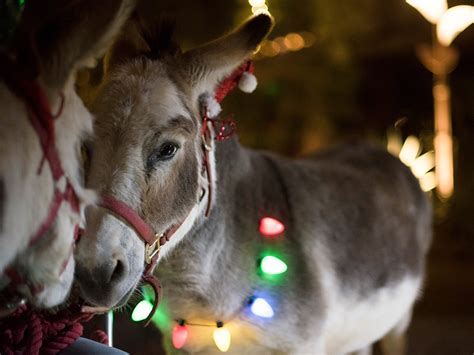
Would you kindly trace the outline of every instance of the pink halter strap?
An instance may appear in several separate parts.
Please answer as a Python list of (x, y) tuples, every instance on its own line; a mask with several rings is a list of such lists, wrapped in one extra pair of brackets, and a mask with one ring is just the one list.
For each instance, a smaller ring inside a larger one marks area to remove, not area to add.
[(153, 229), (131, 208), (127, 204), (120, 200), (108, 195), (103, 196), (101, 201), (100, 206), (105, 208), (111, 211), (117, 215), (131, 226), (132, 226), (135, 231), (146, 243), (151, 244), (155, 241), (155, 233)]
[(160, 235), (156, 233), (152, 227), (136, 212), (124, 202), (112, 196), (106, 195), (103, 196), (99, 205), (112, 213), (132, 227), (138, 235), (145, 243), (145, 260), (146, 266), (142, 278), (143, 282), (149, 284), (152, 288), (155, 295), (152, 310), (145, 321), (145, 325), (148, 325), (157, 309), (161, 300), (162, 290), (161, 285), (158, 280), (153, 274), (153, 270), (157, 263), (160, 249), (175, 233), (178, 230), (182, 223), (175, 225), (165, 232)]
[[(56, 142), (54, 120), (60, 116), (62, 112), (64, 104), (64, 97), (61, 93), (61, 102), (59, 110), (57, 114), (53, 116), (47, 96), (43, 89), (36, 79), (25, 77), (14, 61), (5, 53), (0, 53), (0, 77), (11, 91), (25, 104), (29, 119), (32, 126), (36, 132), (43, 154), (38, 170), (39, 175), (46, 160), (50, 168), (53, 179), (55, 185), (53, 198), (50, 204), (48, 213), (46, 218), (41, 224), (35, 233), (31, 236), (29, 244), (31, 246), (43, 237), (50, 228), (56, 219), (60, 208), (63, 202), (68, 202), (74, 212), (79, 213), (80, 207), (79, 199), (77, 194), (69, 180), (65, 175), (56, 146)], [(65, 176), (66, 184), (63, 192), (58, 188), (58, 181)], [(41, 285), (29, 285), (33, 294), (41, 290)], [(12, 268), (8, 268), (6, 273), (12, 275), (16, 273)], [(14, 284), (22, 284), (16, 276), (12, 280)]]

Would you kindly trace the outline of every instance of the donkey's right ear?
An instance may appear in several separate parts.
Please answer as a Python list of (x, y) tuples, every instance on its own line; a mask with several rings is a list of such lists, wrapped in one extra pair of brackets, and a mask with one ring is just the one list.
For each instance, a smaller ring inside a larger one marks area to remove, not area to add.
[(18, 60), (25, 68), (25, 63), (37, 68), (38, 73), (48, 87), (60, 90), (77, 70), (87, 65), (104, 54), (135, 7), (135, 0), (27, 0), (18, 29), (17, 36), (17, 54)]

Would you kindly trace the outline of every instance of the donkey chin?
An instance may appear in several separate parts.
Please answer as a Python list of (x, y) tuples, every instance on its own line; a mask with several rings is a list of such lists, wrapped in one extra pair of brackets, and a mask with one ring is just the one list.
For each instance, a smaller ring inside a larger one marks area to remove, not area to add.
[[(87, 282), (82, 281), (78, 281), (81, 297), (85, 302), (88, 311), (92, 311), (98, 313), (104, 312), (113, 308), (120, 308), (126, 305), (138, 285), (138, 280), (136, 284), (133, 284), (130, 288), (120, 287), (110, 288), (106, 287), (102, 292)], [(75, 272), (80, 273), (80, 269)]]
[[(24, 275), (24, 281), (16, 286), (18, 302), (26, 301), (36, 308), (50, 308), (59, 306), (68, 298), (74, 278), (75, 261), (72, 254), (68, 251), (68, 256), (64, 258), (60, 258), (61, 252), (49, 253), (45, 252), (45, 247), (40, 250), (35, 250), (20, 254), (19, 262), (13, 264), (12, 266), (18, 270), (28, 270), (20, 274)], [(45, 263), (46, 258), (53, 262)], [(46, 242), (46, 245), (50, 246), (52, 245)]]
[(14, 262), (10, 265), (11, 269), (18, 273), (21, 281), (12, 283), (18, 294), (16, 297), (23, 299), (37, 308), (49, 308), (57, 306), (64, 302), (67, 298), (70, 292), (74, 280), (75, 260), (73, 255), (75, 227), (74, 221), (78, 218), (70, 213), (69, 207), (65, 206), (59, 210), (58, 217), (50, 230), (36, 243), (18, 255)]
[(37, 294), (32, 298), (32, 302), (36, 307), (41, 308), (50, 308), (56, 306), (60, 304), (66, 299), (69, 294), (74, 278), (74, 258), (71, 256), (69, 259), (66, 267), (59, 278), (60, 279), (55, 278), (50, 284), (46, 284), (43, 290)]
[(98, 313), (104, 312), (113, 308), (120, 308), (125, 306), (137, 287), (140, 281), (140, 275), (137, 276), (136, 282), (130, 285), (119, 284), (121, 285), (113, 284), (104, 285), (100, 287), (96, 280), (90, 278), (85, 270), (80, 267), (76, 269), (77, 283), (80, 290), (80, 297), (85, 301), (88, 310)]

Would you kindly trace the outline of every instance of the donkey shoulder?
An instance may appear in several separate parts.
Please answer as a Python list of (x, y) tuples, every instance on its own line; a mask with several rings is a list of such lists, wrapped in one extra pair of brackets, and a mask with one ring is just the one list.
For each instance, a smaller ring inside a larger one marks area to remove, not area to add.
[(417, 277), (421, 276), (423, 268), (423, 260), (431, 239), (431, 208), (415, 177), (411, 173), (399, 160), (380, 148), (364, 144), (348, 144), (323, 151), (306, 158), (294, 161), (269, 156), (281, 176), (287, 192), (296, 238), (310, 247), (308, 251), (314, 259), (324, 252), (341, 284), (360, 291), (383, 287), (411, 275)]

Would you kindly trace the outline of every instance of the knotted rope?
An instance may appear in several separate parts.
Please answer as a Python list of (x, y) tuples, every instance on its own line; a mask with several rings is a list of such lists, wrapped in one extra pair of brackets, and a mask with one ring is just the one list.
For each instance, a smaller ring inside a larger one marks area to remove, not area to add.
[[(45, 311), (43, 312), (30, 309), (25, 306), (19, 309), (12, 315), (7, 318), (0, 321), (0, 353), (6, 355), (12, 355), (20, 353), (36, 355), (36, 354), (53, 355), (58, 353), (73, 344), (83, 333), (83, 326), (80, 322), (88, 322), (95, 314), (81, 312), (81, 305), (74, 305), (69, 308), (62, 310), (55, 314)], [(107, 344), (107, 335), (102, 331), (95, 331), (92, 338), (104, 344)]]

